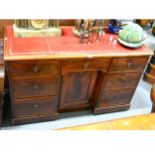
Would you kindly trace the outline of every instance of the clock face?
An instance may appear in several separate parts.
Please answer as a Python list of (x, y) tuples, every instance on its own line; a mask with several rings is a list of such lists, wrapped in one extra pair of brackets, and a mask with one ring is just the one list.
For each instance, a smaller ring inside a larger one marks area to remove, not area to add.
[(48, 20), (44, 20), (38, 19), (40, 20), (30, 20), (30, 22), (33, 28), (38, 29), (46, 28), (48, 24)]

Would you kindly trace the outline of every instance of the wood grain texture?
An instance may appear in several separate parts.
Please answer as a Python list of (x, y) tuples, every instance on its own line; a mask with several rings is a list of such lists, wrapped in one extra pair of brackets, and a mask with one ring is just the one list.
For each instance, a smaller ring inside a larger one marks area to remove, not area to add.
[[(17, 121), (22, 123), (23, 118), (23, 122), (30, 121), (31, 116), (38, 117), (38, 121), (42, 119), (42, 114), (53, 113), (58, 113), (88, 109), (92, 109), (94, 114), (97, 114), (110, 112), (126, 110), (130, 107), (130, 102), (135, 90), (141, 76), (142, 69), (147, 61), (148, 57), (142, 57), (130, 58), (126, 57), (122, 59), (101, 58), (99, 59), (83, 59), (75, 60), (77, 59), (61, 60), (57, 61), (53, 60), (49, 60), (18, 61), (11, 61), (7, 62), (7, 66), (9, 75), (10, 90), (11, 94), (12, 118), (13, 123)], [(32, 68), (35, 66), (39, 66), (41, 72), (34, 73)], [(133, 66), (129, 66), (131, 70), (129, 70), (127, 65), (132, 59)], [(117, 60), (115, 64), (116, 64), (118, 68), (114, 67), (113, 61)], [(54, 64), (54, 70), (49, 66)], [(51, 94), (55, 99), (50, 98)], [(17, 72), (15, 68), (18, 70)]]
[(102, 106), (100, 107), (107, 106), (116, 105), (116, 106), (120, 104), (129, 104), (131, 99), (132, 99), (132, 97), (134, 93), (135, 89), (134, 87), (131, 87), (127, 88), (120, 88), (112, 89), (104, 90), (102, 93), (101, 99), (99, 99), (98, 107), (99, 107)]
[(57, 119), (59, 115), (58, 113), (48, 113), (46, 114), (34, 115), (30, 116), (20, 117), (12, 117), (11, 121), (12, 125), (17, 125), (22, 124), (33, 123), (37, 122), (50, 121)]
[(2, 121), (2, 107), (0, 105), (0, 127), (1, 129)]
[(155, 77), (153, 75), (146, 73), (144, 73), (144, 79), (148, 82), (153, 85), (155, 82)]
[(1, 129), (2, 122), (2, 118), (3, 106), (3, 94), (1, 92), (0, 97), (0, 127)]
[(12, 119), (12, 124), (36, 122), (37, 121), (47, 120), (51, 120), (57, 118), (58, 114), (58, 105), (61, 80), (60, 71), (60, 62), (54, 61), (44, 61), (39, 60), (41, 61), (23, 61), (11, 62), (7, 63), (7, 72), (9, 81), (11, 96)]
[[(96, 97), (94, 101), (96, 104), (96, 106), (93, 111), (96, 114), (104, 113), (110, 111), (109, 109), (111, 108), (111, 111), (117, 111), (121, 109), (128, 109), (131, 100), (139, 81), (142, 73), (141, 73), (145, 66), (148, 59), (147, 57), (138, 57), (136, 58), (117, 58), (112, 59), (111, 65), (110, 65), (108, 70), (105, 76), (99, 75), (103, 78), (100, 78), (102, 82), (100, 84), (98, 93), (98, 97)], [(96, 93), (95, 96), (97, 96)]]
[(99, 71), (106, 72), (108, 67), (110, 63), (110, 59), (90, 59), (92, 60), (87, 59), (83, 59), (81, 60), (66, 60), (62, 62), (62, 74), (65, 73), (70, 72), (89, 71)]
[(148, 58), (144, 57), (140, 58), (141, 57), (137, 58), (127, 58), (113, 59), (112, 66), (111, 64), (110, 72), (119, 72), (126, 71), (124, 72), (133, 71), (143, 71), (145, 66), (146, 66), (146, 64), (148, 60)]
[(39, 78), (23, 79), (25, 78), (17, 79), (12, 79), (12, 80), (10, 84), (12, 91), (11, 90), (13, 98), (17, 98), (30, 97), (40, 96), (49, 95), (56, 95), (58, 91), (58, 88), (60, 84), (60, 78), (56, 77), (54, 79), (54, 77), (52, 78)]
[(153, 84), (151, 89), (150, 96), (152, 103), (152, 112), (155, 112), (155, 84)]
[(97, 76), (97, 73), (95, 72), (72, 72), (74, 73), (69, 73), (64, 75), (63, 78), (62, 90), (61, 94), (60, 105), (60, 110), (72, 107), (74, 109), (75, 105), (77, 108), (77, 105), (81, 106), (83, 105), (87, 105), (88, 108), (90, 105), (89, 101), (92, 94), (93, 89), (94, 89)]
[(14, 78), (19, 77), (19, 78), (26, 77), (30, 77), (51, 76), (59, 75), (60, 73), (60, 63), (57, 61), (43, 61), (45, 60), (41, 61), (42, 60), (38, 61), (20, 61), (12, 62), (8, 62), (9, 64), (8, 68), (10, 76)]
[(151, 56), (151, 58), (149, 59), (149, 63), (148, 63), (146, 68), (144, 72), (145, 72), (145, 73), (143, 77), (144, 80), (149, 83), (153, 85), (155, 82), (155, 55)]
[(8, 20), (4, 19), (2, 19), (4, 20), (0, 19), (0, 38), (3, 38), (4, 37), (4, 33), (5, 27), (9, 25), (13, 25), (14, 21), (13, 19)]
[(2, 123), (2, 118), (3, 106), (4, 102), (3, 98), (4, 94), (4, 65), (0, 64), (0, 128)]
[(64, 35), (57, 38), (14, 38), (12, 32), (11, 27), (9, 27), (6, 32), (4, 57), (7, 68), (7, 73), (10, 86), (12, 112), (12, 122), (13, 124), (33, 122), (52, 119), (54, 117), (63, 112), (87, 109), (91, 109), (94, 114), (126, 110), (130, 107), (130, 100), (131, 100), (144, 68), (150, 55), (153, 53), (146, 45), (136, 49), (129, 49), (117, 44), (115, 47), (109, 43), (109, 38), (111, 34), (105, 34), (104, 39), (104, 45), (101, 43), (95, 43), (91, 45), (83, 45), (79, 44), (79, 39), (72, 35), (71, 27), (64, 27), (63, 30)]
[(34, 115), (50, 113), (54, 113), (57, 112), (58, 103), (58, 99), (57, 96), (47, 96), (45, 97), (29, 98), (25, 99), (27, 98), (19, 99), (13, 99), (12, 103), (13, 105), (13, 117), (18, 117)]
[(97, 115), (98, 114), (110, 113), (114, 112), (125, 111), (129, 109), (130, 108), (130, 104), (118, 104), (116, 105), (109, 106), (95, 107), (93, 110), (93, 114)]
[(64, 128), (62, 129), (57, 129), (60, 130), (155, 130), (155, 114), (154, 113), (150, 114), (147, 114), (143, 115), (135, 116), (124, 118), (107, 121), (105, 121), (94, 123), (88, 124), (77, 126)]
[(105, 89), (117, 88), (121, 88), (132, 87), (136, 87), (138, 82), (139, 82), (140, 76), (141, 78), (141, 73), (139, 72), (131, 72), (133, 73), (128, 72), (124, 72), (122, 73), (109, 73), (107, 79), (105, 86), (104, 90)]

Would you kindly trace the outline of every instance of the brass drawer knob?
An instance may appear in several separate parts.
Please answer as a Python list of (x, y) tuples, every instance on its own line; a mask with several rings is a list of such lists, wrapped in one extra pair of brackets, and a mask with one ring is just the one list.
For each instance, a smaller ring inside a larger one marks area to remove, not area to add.
[(40, 70), (39, 69), (36, 65), (34, 68), (33, 66), (33, 72), (36, 73)]
[(123, 81), (126, 81), (128, 79), (125, 77), (121, 77), (122, 82)]
[(34, 89), (38, 89), (38, 85), (34, 85)]
[(87, 69), (89, 65), (89, 62), (88, 62), (84, 64), (84, 69)]
[(35, 103), (34, 108), (38, 108), (40, 106), (36, 104)]
[(132, 62), (128, 62), (127, 66), (128, 64), (128, 68), (131, 68), (132, 66)]

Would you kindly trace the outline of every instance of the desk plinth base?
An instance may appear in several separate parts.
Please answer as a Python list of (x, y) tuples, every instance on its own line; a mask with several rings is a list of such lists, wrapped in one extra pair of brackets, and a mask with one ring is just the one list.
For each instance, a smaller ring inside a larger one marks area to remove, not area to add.
[(119, 105), (115, 106), (103, 107), (98, 107), (94, 108), (93, 113), (93, 114), (97, 115), (95, 114), (100, 114), (112, 112), (123, 111), (128, 110), (130, 108), (130, 104), (125, 104), (127, 105)]
[(59, 113), (50, 113), (52, 114), (48, 114), (36, 115), (30, 116), (20, 117), (12, 118), (11, 122), (13, 124), (11, 125), (16, 125), (30, 123), (34, 123), (46, 121), (51, 121), (57, 119), (59, 115)]

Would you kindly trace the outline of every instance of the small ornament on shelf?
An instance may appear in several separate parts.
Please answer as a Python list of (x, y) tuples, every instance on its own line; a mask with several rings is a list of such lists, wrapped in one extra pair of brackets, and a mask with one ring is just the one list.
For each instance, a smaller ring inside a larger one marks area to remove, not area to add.
[(97, 41), (102, 41), (104, 33), (103, 26), (103, 20), (98, 20), (98, 24), (97, 33)]
[(85, 43), (85, 33), (86, 35), (85, 28), (85, 22), (81, 25), (80, 34), (80, 43)]
[[(73, 33), (75, 36), (80, 37), (80, 43), (85, 43), (83, 44), (87, 43), (90, 44), (95, 42), (96, 41), (101, 42), (103, 38), (104, 32), (104, 28), (103, 26), (104, 20), (98, 19), (99, 20), (89, 19), (85, 20), (83, 19), (79, 19), (81, 20), (76, 20), (75, 23), (75, 27), (73, 29)], [(86, 40), (88, 41), (83, 41)]]
[(94, 39), (94, 31), (93, 27), (95, 22), (96, 21), (92, 20), (91, 19), (88, 31), (88, 43), (93, 43)]

